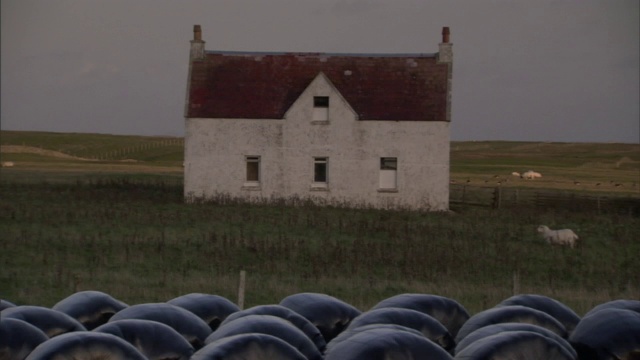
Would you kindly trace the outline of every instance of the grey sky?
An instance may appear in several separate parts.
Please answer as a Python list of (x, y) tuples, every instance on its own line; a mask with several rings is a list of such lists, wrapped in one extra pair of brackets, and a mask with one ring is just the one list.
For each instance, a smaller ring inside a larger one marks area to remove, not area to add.
[(27, 130), (152, 135), (183, 135), (183, 118), (189, 47), (194, 23), (201, 25), (208, 50), (285, 51), (300, 52), (437, 53), (442, 26), (450, 26), (454, 53), (452, 129), (452, 140), (494, 140), (639, 143), (640, 135), (640, 2), (636, 0), (571, 1), (527, 0), (121, 0), (1, 0), (1, 129), (6, 130)]

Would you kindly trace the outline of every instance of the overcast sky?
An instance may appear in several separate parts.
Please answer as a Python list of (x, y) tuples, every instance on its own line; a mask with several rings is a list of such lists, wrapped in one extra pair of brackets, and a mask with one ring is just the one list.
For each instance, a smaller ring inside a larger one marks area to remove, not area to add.
[(640, 143), (640, 2), (636, 0), (569, 1), (529, 0), (125, 0), (1, 0), (1, 129), (148, 135), (183, 135), (183, 119), (189, 48), (194, 24), (200, 24), (207, 50), (376, 53), (437, 53), (443, 26), (450, 26), (454, 55), (452, 125), (452, 140), (493, 140)]

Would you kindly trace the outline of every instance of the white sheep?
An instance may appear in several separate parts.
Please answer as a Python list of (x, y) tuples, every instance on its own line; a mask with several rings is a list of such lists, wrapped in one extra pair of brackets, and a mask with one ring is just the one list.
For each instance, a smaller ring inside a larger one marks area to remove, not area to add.
[(529, 170), (521, 175), (522, 178), (531, 180), (537, 178), (541, 178), (542, 176), (540, 173)]
[(548, 226), (540, 225), (537, 230), (549, 244), (556, 245), (567, 245), (571, 248), (573, 248), (577, 245), (577, 241), (579, 238), (571, 229), (551, 230)]

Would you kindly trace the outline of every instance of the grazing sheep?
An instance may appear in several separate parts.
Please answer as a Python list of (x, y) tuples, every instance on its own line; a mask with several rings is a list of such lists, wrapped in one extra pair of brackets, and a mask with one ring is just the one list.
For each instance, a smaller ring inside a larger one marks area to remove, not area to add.
[(536, 178), (541, 178), (542, 176), (540, 173), (529, 170), (521, 175), (521, 177), (525, 179), (532, 180)]
[(540, 225), (537, 229), (538, 233), (542, 234), (543, 238), (550, 244), (555, 245), (567, 245), (571, 248), (573, 248), (577, 245), (577, 241), (579, 238), (571, 229), (552, 230), (548, 227), (544, 225)]
[(11, 161), (1, 162), (1, 167), (13, 167), (15, 165), (14, 162)]
[(512, 176), (521, 177), (521, 174), (518, 172), (512, 172), (511, 176), (512, 174)]

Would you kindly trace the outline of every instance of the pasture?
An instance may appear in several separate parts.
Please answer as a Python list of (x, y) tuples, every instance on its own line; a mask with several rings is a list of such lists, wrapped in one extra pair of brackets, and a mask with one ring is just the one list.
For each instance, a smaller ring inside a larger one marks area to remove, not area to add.
[[(0, 296), (15, 303), (51, 306), (74, 291), (101, 290), (131, 304), (163, 301), (192, 292), (210, 293), (237, 300), (238, 272), (247, 271), (245, 307), (278, 302), (288, 295), (304, 291), (326, 293), (346, 301), (364, 311), (386, 297), (408, 292), (437, 294), (457, 300), (473, 314), (491, 307), (515, 293), (537, 293), (558, 299), (582, 315), (595, 305), (617, 298), (640, 299), (640, 217), (633, 213), (600, 212), (587, 208), (576, 211), (524, 207), (505, 209), (456, 205), (451, 213), (427, 213), (316, 206), (298, 198), (251, 204), (223, 196), (199, 204), (182, 203), (182, 145), (179, 139), (77, 134), (2, 132), (2, 161), (13, 161), (16, 166), (0, 169)], [(565, 144), (486, 142), (452, 143), (452, 180), (483, 186), (497, 177), (508, 178), (512, 171), (538, 170), (544, 175), (540, 182), (511, 178), (503, 186), (519, 188), (550, 188), (638, 198), (639, 146), (620, 144)], [(539, 224), (572, 228), (582, 239), (577, 249), (548, 246), (535, 231)]]

